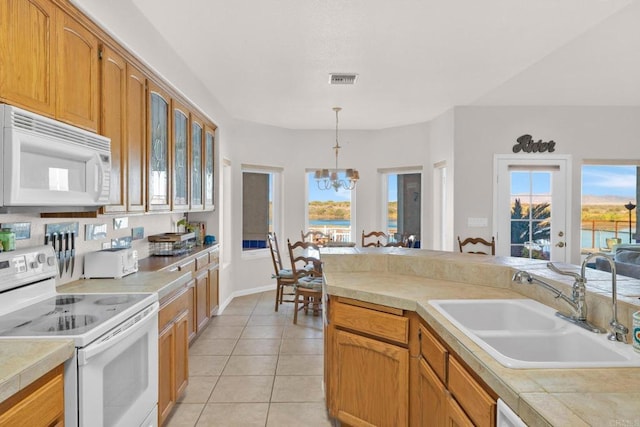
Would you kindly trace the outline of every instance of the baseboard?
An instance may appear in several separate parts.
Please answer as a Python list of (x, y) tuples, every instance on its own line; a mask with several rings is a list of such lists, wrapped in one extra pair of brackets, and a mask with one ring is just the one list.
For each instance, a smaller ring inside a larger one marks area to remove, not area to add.
[(231, 302), (234, 298), (242, 296), (250, 295), (267, 291), (275, 290), (275, 284), (272, 284), (259, 287), (241, 290), (232, 292), (230, 296), (222, 303), (220, 305), (216, 313), (216, 315), (222, 314), (224, 310)]

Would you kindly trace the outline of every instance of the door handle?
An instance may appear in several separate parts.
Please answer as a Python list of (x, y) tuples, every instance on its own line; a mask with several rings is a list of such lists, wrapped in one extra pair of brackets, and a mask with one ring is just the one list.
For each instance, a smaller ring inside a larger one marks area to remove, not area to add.
[(558, 243), (554, 246), (562, 248), (565, 247), (565, 243), (564, 242), (560, 242)]

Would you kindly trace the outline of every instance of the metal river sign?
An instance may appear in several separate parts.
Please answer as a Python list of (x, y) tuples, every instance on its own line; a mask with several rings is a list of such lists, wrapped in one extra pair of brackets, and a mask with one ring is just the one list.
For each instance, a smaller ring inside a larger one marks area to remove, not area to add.
[(514, 153), (524, 152), (528, 153), (547, 152), (551, 153), (555, 151), (555, 146), (556, 142), (552, 140), (546, 142), (541, 141), (543, 140), (534, 141), (532, 135), (525, 134), (516, 139), (517, 142), (512, 149)]

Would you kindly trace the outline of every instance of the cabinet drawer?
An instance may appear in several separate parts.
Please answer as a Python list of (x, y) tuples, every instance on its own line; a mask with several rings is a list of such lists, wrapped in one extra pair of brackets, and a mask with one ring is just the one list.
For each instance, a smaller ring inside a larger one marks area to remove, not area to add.
[(420, 341), (420, 350), (422, 357), (426, 360), (438, 377), (443, 383), (446, 383), (446, 374), (448, 353), (446, 349), (430, 331), (421, 324), (419, 328), (421, 338)]
[(208, 252), (198, 256), (195, 260), (195, 267), (196, 271), (201, 269), (205, 267), (209, 264), (209, 256)]
[(189, 302), (186, 288), (181, 288), (163, 301), (160, 307), (158, 325), (160, 331), (161, 331), (182, 312), (188, 308), (188, 304)]
[(178, 266), (179, 271), (190, 271), (194, 274), (196, 270), (195, 265), (195, 261), (194, 259), (190, 259), (190, 260)]
[(331, 308), (332, 321), (337, 326), (357, 331), (404, 344), (408, 344), (409, 328), (409, 319), (405, 317), (365, 308), (342, 303), (337, 299)]
[(0, 406), (0, 425), (5, 426), (45, 425), (58, 424), (63, 419), (64, 409), (64, 402), (63, 397), (64, 393), (63, 372), (62, 364), (38, 380), (4, 402)]
[(495, 425), (496, 402), (453, 356), (449, 360), (448, 389), (476, 426), (480, 427), (491, 426)]

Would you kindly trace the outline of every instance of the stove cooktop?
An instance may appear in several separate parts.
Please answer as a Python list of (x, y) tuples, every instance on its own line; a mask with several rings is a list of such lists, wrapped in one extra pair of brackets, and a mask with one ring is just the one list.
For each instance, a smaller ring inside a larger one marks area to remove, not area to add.
[(124, 320), (157, 300), (154, 294), (59, 294), (16, 311), (0, 316), (0, 337), (85, 337), (85, 341), (96, 334), (95, 329), (99, 335), (116, 326)]

